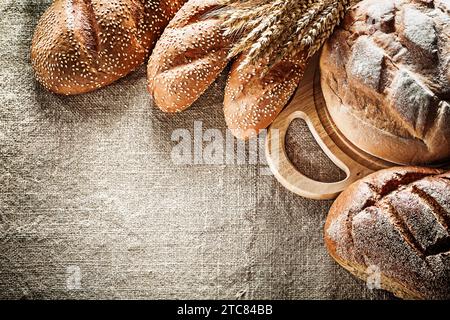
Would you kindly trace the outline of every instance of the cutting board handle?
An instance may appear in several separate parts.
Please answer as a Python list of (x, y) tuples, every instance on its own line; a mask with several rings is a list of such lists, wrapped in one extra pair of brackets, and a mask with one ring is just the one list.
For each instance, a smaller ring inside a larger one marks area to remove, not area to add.
[[(309, 65), (294, 97), (288, 106), (276, 119), (268, 130), (266, 144), (266, 151), (267, 161), (270, 168), (279, 182), (289, 190), (303, 197), (314, 199), (333, 199), (351, 184), (356, 181), (373, 172), (372, 170), (355, 161), (351, 158), (336, 145), (327, 132), (320, 119), (316, 106), (314, 92), (315, 73), (318, 65), (318, 58), (316, 55)], [(286, 134), (291, 123), (296, 119), (303, 119), (306, 123), (313, 136), (321, 148), (334, 164), (346, 173), (346, 178), (342, 181), (331, 183), (320, 182), (309, 178), (297, 170), (288, 158), (286, 151), (285, 144)]]

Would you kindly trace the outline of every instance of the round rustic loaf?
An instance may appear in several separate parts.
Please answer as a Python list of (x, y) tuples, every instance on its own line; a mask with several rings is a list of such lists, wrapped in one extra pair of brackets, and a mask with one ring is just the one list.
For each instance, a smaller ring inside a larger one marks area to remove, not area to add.
[(128, 74), (143, 63), (166, 25), (186, 0), (55, 0), (39, 21), (33, 39), (31, 51), (31, 59), (37, 78), (47, 89), (56, 93), (70, 95), (88, 92), (107, 85)]
[(338, 197), (330, 210), (325, 226), (325, 243), (330, 254), (337, 262), (356, 276), (364, 280), (369, 280), (375, 287), (379, 286), (394, 293), (398, 297), (412, 299), (450, 299), (450, 172), (444, 173), (437, 169), (413, 167), (398, 167), (377, 172), (353, 184)]
[(325, 44), (321, 58), (321, 81), (323, 92), (329, 112), (338, 129), (356, 146), (373, 155), (400, 164), (415, 164), (441, 162), (447, 160), (450, 156), (450, 2), (446, 0), (364, 0), (353, 7), (348, 13), (343, 24)]

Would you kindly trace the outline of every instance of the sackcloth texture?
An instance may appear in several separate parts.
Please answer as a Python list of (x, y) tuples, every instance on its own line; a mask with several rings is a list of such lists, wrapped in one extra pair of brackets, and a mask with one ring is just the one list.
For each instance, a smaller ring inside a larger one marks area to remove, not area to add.
[[(171, 155), (176, 142), (171, 135), (177, 129), (194, 130), (194, 121), (201, 121), (203, 129), (219, 129), (224, 136), (226, 129), (222, 108), (223, 90), (227, 76), (222, 75), (192, 108), (181, 114), (167, 115), (155, 108), (146, 90), (145, 66), (107, 88), (81, 96), (63, 97), (47, 92), (35, 80), (30, 63), (30, 48), (34, 27), (50, 1), (2, 0), (0, 4), (0, 198), (0, 299), (69, 299), (341, 299), (386, 299), (392, 296), (381, 291), (372, 290), (337, 265), (327, 254), (323, 241), (323, 225), (331, 202), (304, 199), (284, 189), (272, 175), (262, 174), (262, 164), (174, 164)], [(344, 176), (322, 153), (301, 121), (295, 121), (287, 137), (288, 153), (293, 161), (304, 173), (324, 181), (335, 181)]]

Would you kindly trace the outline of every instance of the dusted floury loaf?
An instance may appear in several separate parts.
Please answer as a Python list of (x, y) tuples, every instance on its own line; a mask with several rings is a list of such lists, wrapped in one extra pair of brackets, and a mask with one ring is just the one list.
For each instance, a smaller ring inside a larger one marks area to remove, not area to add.
[(262, 129), (266, 128), (272, 123), (288, 102), (295, 91), (304, 72), (307, 62), (306, 57), (302, 55), (282, 59), (266, 71), (267, 58), (255, 64), (246, 64), (247, 56), (243, 53), (233, 64), (228, 79), (225, 90), (224, 103), (224, 112), (227, 125), (231, 132), (237, 137), (241, 139), (246, 139), (254, 137)]
[(381, 287), (392, 292), (398, 297), (410, 299), (450, 299), (450, 172), (445, 173), (440, 170), (414, 167), (398, 167), (377, 172), (355, 183), (339, 196), (330, 210), (325, 226), (325, 242), (330, 255), (341, 265), (357, 277), (367, 281), (368, 276), (377, 277), (372, 272), (379, 271)]
[(186, 0), (55, 0), (41, 18), (36, 28), (32, 43), (31, 54), (32, 63), (37, 78), (45, 88), (56, 93), (69, 95), (85, 93), (108, 85), (131, 72), (143, 63), (166, 25)]
[(450, 157), (450, 2), (445, 0), (365, 0), (352, 8), (347, 14), (342, 25), (325, 44), (321, 59), (322, 88), (329, 112), (337, 127), (356, 146), (373, 155), (398, 164), (424, 164), (447, 161)]
[(215, 13), (223, 22), (224, 34), (235, 36), (239, 38), (230, 51), (230, 56), (236, 56), (242, 53), (246, 53), (246, 59), (241, 61), (241, 65), (256, 64), (264, 58), (268, 58), (268, 65), (274, 65), (284, 59), (302, 54), (309, 58), (315, 54), (340, 22), (348, 8), (361, 0), (310, 0), (306, 1), (296, 0), (218, 0), (222, 7)]

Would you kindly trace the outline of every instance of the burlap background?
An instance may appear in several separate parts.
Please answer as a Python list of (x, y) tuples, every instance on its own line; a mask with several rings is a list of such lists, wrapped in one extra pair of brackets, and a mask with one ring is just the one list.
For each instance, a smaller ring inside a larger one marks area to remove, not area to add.
[[(370, 290), (339, 267), (329, 258), (323, 245), (322, 230), (325, 217), (331, 203), (305, 200), (283, 189), (273, 177), (261, 175), (257, 165), (177, 166), (172, 163), (170, 153), (175, 143), (171, 141), (171, 133), (176, 127), (192, 130), (194, 120), (203, 121), (204, 129), (218, 128), (225, 133), (221, 104), (224, 76), (220, 78), (196, 105), (182, 115), (168, 116), (153, 107), (145, 88), (145, 67), (110, 87), (94, 93), (76, 97), (61, 97), (46, 92), (35, 82), (30, 65), (29, 50), (34, 27), (50, 1), (0, 0), (0, 298), (240, 298), (305, 299), (388, 298), (387, 294)], [(305, 172), (323, 180), (338, 179), (339, 173), (313, 144), (307, 130), (297, 122), (289, 135), (290, 152)], [(80, 288), (67, 287), (74, 269), (81, 273)]]

